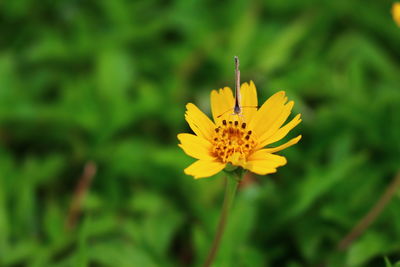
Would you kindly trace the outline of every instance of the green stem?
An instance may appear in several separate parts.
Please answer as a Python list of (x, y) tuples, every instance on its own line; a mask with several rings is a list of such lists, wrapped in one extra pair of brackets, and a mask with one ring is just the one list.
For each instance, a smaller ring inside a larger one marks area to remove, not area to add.
[(227, 174), (225, 182), (225, 194), (220, 218), (216, 234), (213, 241), (212, 246), (210, 250), (204, 265), (206, 267), (210, 267), (213, 262), (219, 247), (222, 236), (224, 232), (227, 220), (228, 215), (235, 196), (236, 191), (242, 175), (235, 172), (231, 172)]

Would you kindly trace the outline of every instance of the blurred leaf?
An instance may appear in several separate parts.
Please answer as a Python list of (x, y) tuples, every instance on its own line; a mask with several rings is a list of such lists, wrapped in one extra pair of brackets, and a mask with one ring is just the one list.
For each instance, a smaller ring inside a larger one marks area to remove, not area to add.
[(369, 233), (367, 232), (358, 240), (350, 247), (347, 258), (347, 262), (348, 266), (358, 266), (364, 264), (369, 260), (375, 256), (386, 252), (390, 248), (391, 242), (383, 237), (377, 233)]
[(270, 46), (264, 47), (257, 59), (258, 61), (258, 66), (262, 72), (270, 73), (271, 71), (275, 71), (284, 65), (290, 60), (290, 56), (294, 53), (295, 47), (299, 42), (305, 35), (309, 26), (312, 22), (312, 18), (308, 16), (303, 16), (294, 21), (294, 22), (283, 30), (279, 32), (278, 36), (275, 37), (273, 42), (270, 42)]
[(139, 194), (136, 194), (131, 201), (132, 209), (136, 212), (143, 213), (143, 218), (139, 220), (137, 226), (143, 230), (137, 233), (142, 240), (145, 247), (149, 247), (153, 253), (161, 257), (165, 256), (171, 243), (174, 234), (182, 223), (182, 215), (177, 212), (168, 202), (168, 201), (155, 194), (147, 193), (143, 193)]
[(151, 256), (140, 248), (135, 246), (132, 244), (127, 244), (121, 241), (115, 241), (113, 242), (107, 242), (106, 244), (98, 243), (91, 245), (88, 252), (90, 256), (91, 261), (98, 264), (108, 266), (119, 266), (123, 267), (138, 266), (159, 266), (153, 261)]

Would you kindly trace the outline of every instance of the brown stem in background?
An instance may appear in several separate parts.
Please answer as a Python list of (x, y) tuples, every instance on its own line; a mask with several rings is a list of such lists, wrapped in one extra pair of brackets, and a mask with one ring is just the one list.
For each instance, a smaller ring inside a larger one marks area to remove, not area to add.
[(351, 245), (353, 241), (359, 237), (377, 218), (395, 194), (397, 190), (400, 186), (400, 171), (388, 186), (382, 196), (370, 210), (348, 234), (339, 242), (338, 249), (340, 250), (344, 250)]
[(86, 194), (97, 171), (97, 167), (95, 163), (89, 160), (85, 165), (83, 172), (80, 178), (74, 193), (69, 211), (66, 223), (66, 229), (71, 230), (75, 227), (77, 219), (80, 213), (82, 202)]

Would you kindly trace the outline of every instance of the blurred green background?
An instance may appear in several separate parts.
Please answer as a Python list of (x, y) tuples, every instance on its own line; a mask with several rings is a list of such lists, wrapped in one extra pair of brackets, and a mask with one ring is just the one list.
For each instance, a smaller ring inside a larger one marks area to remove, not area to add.
[[(314, 0), (224, 1), (159, 0), (139, 1), (48, 1), (16, 0), (0, 2), (0, 266), (199, 266), (203, 263), (215, 231), (223, 196), (223, 174), (209, 179), (194, 180), (182, 172), (193, 160), (178, 148), (176, 134), (190, 131), (184, 119), (185, 103), (193, 102), (210, 115), (209, 94), (211, 90), (233, 85), (233, 55), (241, 58), (242, 81), (254, 80), (258, 90), (260, 103), (280, 89), (296, 102), (294, 113), (302, 113), (303, 121), (285, 140), (302, 133), (303, 137), (299, 144), (280, 153), (288, 158), (288, 164), (275, 174), (262, 177), (250, 174), (239, 191), (215, 266), (384, 266), (385, 255), (393, 263), (400, 260), (400, 193), (396, 193), (383, 212), (364, 234), (343, 251), (337, 249), (338, 243), (374, 205), (400, 168), (400, 30), (392, 20), (390, 13), (392, 1), (320, 1)], [(75, 189), (87, 163), (97, 169), (75, 227), (65, 227)]]

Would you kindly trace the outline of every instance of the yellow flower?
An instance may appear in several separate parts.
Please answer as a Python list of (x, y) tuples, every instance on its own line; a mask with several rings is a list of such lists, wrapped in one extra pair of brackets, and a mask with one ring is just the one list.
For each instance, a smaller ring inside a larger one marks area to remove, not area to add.
[(184, 170), (187, 175), (191, 175), (195, 178), (202, 178), (211, 176), (223, 170), (229, 163), (234, 166), (238, 166), (257, 174), (263, 175), (276, 172), (276, 168), (286, 164), (286, 157), (272, 154), (295, 144), (301, 139), (301, 134), (284, 144), (277, 147), (263, 148), (280, 140), (286, 136), (288, 132), (301, 122), (300, 113), (288, 123), (282, 127), (290, 114), (294, 103), (293, 101), (288, 102), (284, 91), (278, 92), (272, 96), (257, 110), (258, 105), (256, 88), (253, 82), (241, 84), (241, 95), (242, 115), (233, 114), (234, 97), (230, 88), (226, 87), (218, 91), (214, 90), (211, 93), (211, 106), (214, 123), (200, 110), (192, 103), (187, 104), (185, 118), (195, 135), (184, 133), (178, 135), (179, 145), (186, 154), (198, 160)]
[(395, 3), (393, 3), (392, 10), (392, 15), (394, 20), (400, 28), (400, 3), (398, 2)]

